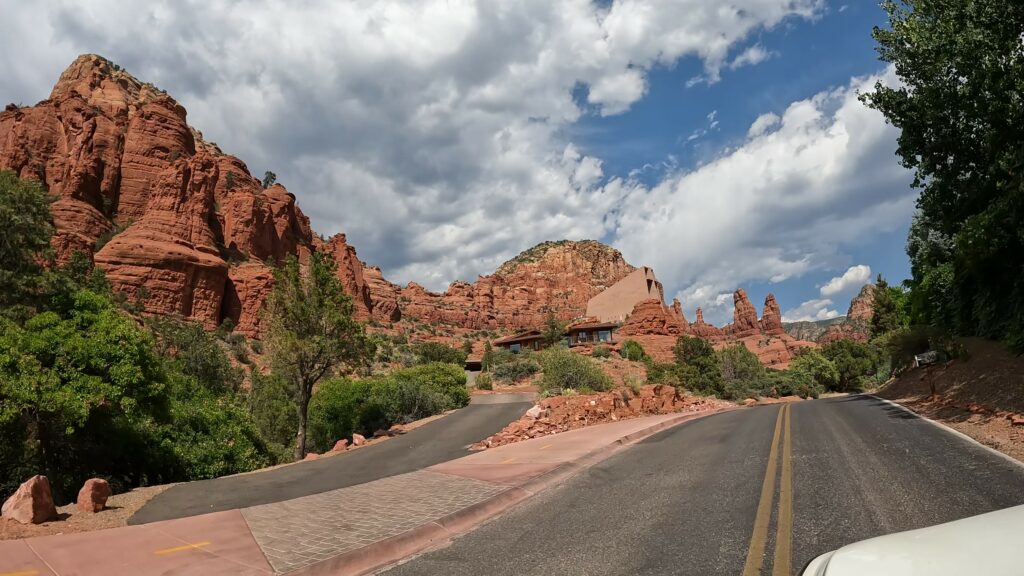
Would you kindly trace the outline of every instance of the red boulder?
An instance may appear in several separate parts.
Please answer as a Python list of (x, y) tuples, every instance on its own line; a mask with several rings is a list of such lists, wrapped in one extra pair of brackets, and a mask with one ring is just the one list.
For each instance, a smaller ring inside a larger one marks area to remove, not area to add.
[(77, 507), (84, 512), (94, 513), (104, 510), (107, 500), (112, 494), (111, 488), (106, 480), (98, 478), (92, 478), (87, 480), (78, 494), (77, 501)]
[(5, 518), (12, 519), (23, 524), (37, 524), (57, 519), (57, 514), (49, 482), (45, 476), (36, 475), (22, 484), (17, 490), (3, 505), (0, 514)]

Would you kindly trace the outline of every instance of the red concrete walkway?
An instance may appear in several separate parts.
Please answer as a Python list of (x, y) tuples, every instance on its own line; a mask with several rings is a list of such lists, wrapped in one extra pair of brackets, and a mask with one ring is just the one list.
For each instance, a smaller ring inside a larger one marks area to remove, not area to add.
[(680, 422), (714, 412), (651, 416), (595, 426), (487, 450), (412, 473), (287, 501), (243, 509), (101, 531), (0, 542), (0, 576), (145, 575), (305, 573), (310, 574), (361, 574), (441, 543), (630, 443)]

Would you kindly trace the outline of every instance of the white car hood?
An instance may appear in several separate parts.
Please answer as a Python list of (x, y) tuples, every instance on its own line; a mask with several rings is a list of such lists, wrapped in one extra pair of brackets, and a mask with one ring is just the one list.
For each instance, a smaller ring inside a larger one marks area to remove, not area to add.
[(803, 576), (907, 576), (1024, 575), (1024, 506), (1017, 506), (936, 526), (878, 537), (849, 545), (815, 559), (804, 572)]

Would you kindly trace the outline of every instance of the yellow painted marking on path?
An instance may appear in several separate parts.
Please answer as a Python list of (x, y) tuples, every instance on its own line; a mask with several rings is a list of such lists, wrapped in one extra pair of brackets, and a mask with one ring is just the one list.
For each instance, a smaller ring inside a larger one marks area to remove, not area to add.
[(35, 576), (40, 573), (36, 570), (26, 570), (28, 571), (4, 572), (0, 572), (0, 576)]
[(779, 503), (773, 572), (773, 576), (791, 576), (791, 554), (793, 518), (792, 511), (793, 503), (791, 445), (792, 439), (791, 430), (792, 408), (787, 403), (784, 427), (784, 439), (782, 453), (782, 464)]
[(518, 459), (516, 458), (518, 457), (512, 457), (510, 458), (509, 458), (500, 462), (500, 464), (508, 464), (513, 462)]
[(159, 555), (164, 555), (182, 551), (202, 548), (211, 544), (209, 541), (204, 541), (176, 547), (155, 550), (152, 554)]
[(766, 544), (775, 486), (778, 450), (783, 415), (789, 404), (785, 404), (780, 410), (777, 417), (766, 470), (751, 539), (742, 576), (756, 576), (760, 575), (763, 562), (763, 557)]
[(543, 450), (551, 447), (554, 444), (548, 444), (546, 445), (541, 447), (539, 450)]

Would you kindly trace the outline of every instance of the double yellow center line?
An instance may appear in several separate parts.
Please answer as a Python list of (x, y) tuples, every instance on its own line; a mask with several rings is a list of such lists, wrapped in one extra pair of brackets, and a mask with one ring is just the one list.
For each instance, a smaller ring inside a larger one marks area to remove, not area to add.
[(779, 464), (780, 437), (782, 457), (774, 557), (772, 568), (772, 576), (791, 576), (792, 512), (793, 493), (792, 488), (791, 439), (791, 404), (784, 404), (778, 413), (752, 535), (743, 571), (743, 576), (757, 576), (761, 574), (764, 561), (764, 556), (773, 504)]

